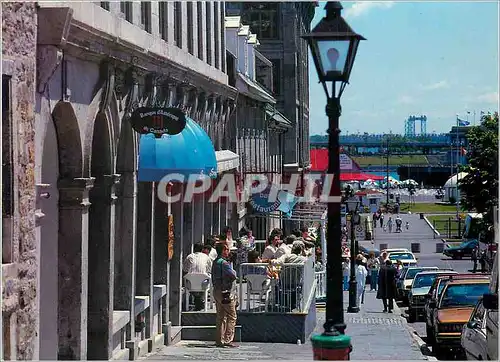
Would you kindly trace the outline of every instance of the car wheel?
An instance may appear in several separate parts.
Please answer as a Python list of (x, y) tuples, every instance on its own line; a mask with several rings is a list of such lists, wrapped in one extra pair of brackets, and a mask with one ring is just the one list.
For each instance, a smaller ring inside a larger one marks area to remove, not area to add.
[(432, 346), (435, 342), (434, 329), (430, 326), (426, 324), (426, 336), (427, 336), (426, 340), (427, 344)]
[(438, 359), (445, 359), (444, 356), (446, 351), (442, 346), (438, 344), (434, 344), (433, 347), (433, 352), (434, 356)]

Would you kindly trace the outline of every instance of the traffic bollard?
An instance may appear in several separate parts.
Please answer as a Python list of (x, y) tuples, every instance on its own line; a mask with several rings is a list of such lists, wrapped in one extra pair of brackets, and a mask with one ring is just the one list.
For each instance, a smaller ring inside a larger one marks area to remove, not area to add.
[(350, 352), (352, 351), (351, 338), (348, 336), (340, 334), (336, 335), (317, 334), (312, 336), (311, 339), (313, 350), (314, 360), (350, 360)]

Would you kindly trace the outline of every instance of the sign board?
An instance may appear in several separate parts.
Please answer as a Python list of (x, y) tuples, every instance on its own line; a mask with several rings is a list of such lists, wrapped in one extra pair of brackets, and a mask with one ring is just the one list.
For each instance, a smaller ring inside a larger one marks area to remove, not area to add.
[(364, 223), (363, 221), (360, 225), (356, 225), (355, 228), (355, 232), (356, 240), (365, 240), (365, 228)]
[(343, 153), (339, 155), (340, 163), (340, 170), (352, 170), (353, 168), (353, 162), (351, 158), (346, 154)]
[(131, 118), (132, 128), (137, 132), (141, 134), (146, 134), (151, 133), (155, 135), (155, 137), (160, 138), (163, 134), (176, 135), (183, 131), (186, 125), (186, 117), (184, 112), (177, 108), (140, 107), (132, 113)]

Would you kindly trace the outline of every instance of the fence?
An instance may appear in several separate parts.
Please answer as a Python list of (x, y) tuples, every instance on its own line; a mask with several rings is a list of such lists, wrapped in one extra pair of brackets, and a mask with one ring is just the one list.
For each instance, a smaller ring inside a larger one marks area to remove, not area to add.
[(447, 219), (435, 219), (431, 221), (435, 230), (439, 232), (440, 235), (438, 237), (434, 232), (434, 238), (454, 238), (461, 239), (463, 235), (463, 229), (465, 224), (461, 219), (457, 220), (455, 217), (451, 217)]
[(309, 257), (305, 263), (288, 263), (280, 265), (277, 278), (271, 278), (267, 275), (269, 264), (263, 263), (245, 263), (240, 265), (240, 275), (244, 276), (246, 283), (239, 284), (239, 310), (242, 311), (255, 313), (264, 312), (287, 313), (307, 313), (309, 299), (315, 296), (311, 295), (316, 284), (314, 266), (314, 257)]
[(316, 286), (316, 300), (321, 300), (326, 298), (327, 281), (326, 276), (326, 269), (318, 271), (315, 272)]

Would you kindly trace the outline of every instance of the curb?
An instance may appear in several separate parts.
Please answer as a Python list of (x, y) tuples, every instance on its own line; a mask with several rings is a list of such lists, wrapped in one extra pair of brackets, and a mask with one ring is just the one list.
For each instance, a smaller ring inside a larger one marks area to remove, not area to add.
[(441, 234), (437, 231), (426, 217), (425, 215), (424, 218), (424, 219), (427, 224), (431, 229), (434, 233), (435, 235), (440, 236)]
[(431, 353), (428, 346), (427, 345), (417, 333), (415, 329), (406, 323), (406, 326), (412, 338), (417, 344), (423, 356), (429, 361), (439, 361), (436, 357), (425, 354), (421, 351), (424, 349), (427, 353)]

